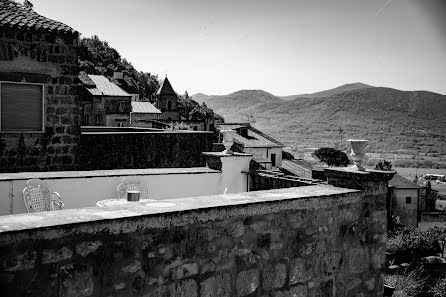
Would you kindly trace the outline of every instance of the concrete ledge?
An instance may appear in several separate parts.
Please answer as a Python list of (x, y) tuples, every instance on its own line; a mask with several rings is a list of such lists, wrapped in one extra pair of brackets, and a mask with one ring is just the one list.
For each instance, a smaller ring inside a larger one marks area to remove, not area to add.
[(243, 153), (239, 153), (235, 152), (232, 154), (228, 154), (224, 152), (205, 152), (201, 153), (205, 156), (218, 157), (253, 157), (253, 155), (251, 154)]
[(0, 181), (14, 180), (43, 179), (52, 179), (75, 178), (103, 177), (110, 176), (122, 176), (129, 175), (127, 176), (148, 175), (160, 175), (183, 174), (197, 174), (220, 173), (219, 171), (204, 167), (193, 167), (191, 168), (164, 168), (142, 169), (125, 169), (103, 170), (84, 171), (80, 171), (36, 172), (6, 173), (0, 174)]
[[(339, 188), (327, 185), (316, 185), (304, 187), (221, 195), (187, 198), (169, 199), (146, 204), (137, 202), (122, 206), (116, 206), (100, 208), (96, 207), (47, 212), (2, 216), (0, 218), (0, 243), (15, 241), (18, 232), (25, 231), (24, 236), (36, 238), (61, 236), (58, 232), (63, 232), (64, 226), (72, 232), (94, 234), (98, 232), (104, 232), (116, 234), (133, 232), (138, 229), (145, 228), (161, 228), (177, 226), (182, 226), (199, 222), (213, 221), (231, 217), (245, 217), (251, 215), (269, 214), (286, 210), (313, 209), (324, 209), (357, 202), (361, 200), (361, 191)], [(55, 231), (50, 233), (49, 229)], [(40, 229), (41, 233), (36, 233)]]

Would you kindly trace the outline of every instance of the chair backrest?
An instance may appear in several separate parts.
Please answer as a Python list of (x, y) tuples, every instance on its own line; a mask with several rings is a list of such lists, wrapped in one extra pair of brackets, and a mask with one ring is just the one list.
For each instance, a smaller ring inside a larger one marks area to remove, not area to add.
[(58, 193), (51, 193), (50, 189), (44, 184), (42, 180), (36, 179), (29, 179), (23, 191), (23, 197), (27, 211), (30, 212), (37, 212), (48, 211), (52, 210), (63, 209), (64, 206)]
[(127, 191), (133, 191), (135, 190), (140, 191), (140, 199), (148, 199), (148, 189), (146, 185), (142, 183), (140, 179), (124, 177), (122, 181), (117, 187), (118, 198), (121, 199), (127, 199)]

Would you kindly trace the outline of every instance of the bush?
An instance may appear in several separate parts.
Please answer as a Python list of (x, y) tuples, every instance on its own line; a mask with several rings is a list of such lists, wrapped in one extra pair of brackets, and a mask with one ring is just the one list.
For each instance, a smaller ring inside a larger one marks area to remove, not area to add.
[(346, 154), (343, 152), (339, 150), (332, 148), (325, 147), (319, 149), (314, 152), (314, 154), (320, 161), (325, 162), (328, 166), (332, 166), (343, 167), (347, 166), (350, 162)]
[(430, 229), (426, 231), (421, 231), (411, 227), (405, 227), (393, 233), (389, 232), (389, 236), (386, 245), (387, 262), (395, 262), (396, 264), (403, 263), (418, 263), (423, 262), (423, 258), (428, 256), (435, 255), (439, 252), (438, 244), (436, 234), (440, 234), (440, 231), (434, 229)]
[(401, 296), (418, 296), (419, 294), (424, 292), (425, 282), (426, 284), (427, 277), (423, 276), (423, 270), (419, 269), (407, 271), (407, 269), (404, 274), (386, 275), (385, 280), (385, 284), (395, 288), (395, 292), (394, 295)]
[(434, 294), (433, 295), (433, 297), (446, 297), (446, 278), (441, 279), (437, 280), (436, 284), (431, 288), (430, 293)]

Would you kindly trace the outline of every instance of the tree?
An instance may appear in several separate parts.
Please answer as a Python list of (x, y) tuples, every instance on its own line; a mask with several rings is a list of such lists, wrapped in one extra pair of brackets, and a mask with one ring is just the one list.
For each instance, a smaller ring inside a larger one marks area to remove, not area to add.
[(391, 171), (392, 169), (392, 165), (391, 161), (390, 161), (382, 160), (384, 161), (380, 161), (377, 165), (376, 163), (375, 169), (378, 170), (387, 171)]
[(341, 151), (333, 148), (324, 147), (319, 149), (314, 152), (315, 156), (321, 161), (326, 163), (329, 166), (343, 167), (347, 166), (350, 162), (347, 156), (344, 152)]
[(90, 38), (83, 38), (80, 40), (79, 51), (79, 58), (80, 70), (90, 74), (102, 75), (111, 78), (116, 67), (121, 68), (125, 76), (131, 80), (136, 86), (141, 98), (147, 98), (153, 102), (154, 100), (154, 95), (160, 86), (158, 76), (145, 72), (138, 72), (129, 61), (121, 57), (117, 50), (116, 50), (109, 45), (107, 41), (101, 41), (98, 36), (95, 35)]

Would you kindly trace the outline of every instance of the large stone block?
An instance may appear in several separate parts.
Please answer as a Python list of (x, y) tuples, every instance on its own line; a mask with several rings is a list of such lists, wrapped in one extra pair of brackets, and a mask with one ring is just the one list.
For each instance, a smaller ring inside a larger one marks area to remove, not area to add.
[(286, 279), (287, 276), (286, 265), (282, 263), (280, 263), (276, 265), (275, 266), (264, 269), (263, 272), (262, 276), (263, 282), (263, 288), (264, 290), (268, 290), (280, 288), (284, 286)]
[(237, 296), (245, 296), (250, 294), (256, 291), (259, 285), (259, 271), (256, 269), (249, 269), (251, 270), (242, 271), (237, 274), (236, 287), (237, 292)]
[(156, 287), (152, 289), (148, 289), (148, 293), (142, 296), (147, 297), (158, 297), (162, 296), (171, 297), (198, 297), (197, 282), (191, 279), (186, 279), (188, 280), (183, 280), (173, 283), (166, 285)]
[(351, 248), (349, 251), (349, 272), (352, 273), (360, 273), (368, 269), (370, 261), (369, 252), (368, 250), (365, 246), (364, 248)]
[(208, 278), (200, 283), (200, 297), (228, 297), (232, 296), (231, 285), (231, 276), (227, 273)]
[(91, 253), (96, 251), (101, 245), (102, 247), (102, 242), (98, 241), (90, 241), (88, 242), (83, 242), (76, 245), (76, 252), (84, 257)]
[(81, 297), (92, 296), (94, 289), (93, 273), (91, 272), (93, 271), (92, 267), (87, 265), (81, 264), (69, 264), (61, 267), (62, 280), (60, 284), (60, 296), (65, 297)]
[(64, 247), (60, 249), (47, 249), (43, 250), (42, 255), (42, 263), (45, 264), (54, 263), (71, 258), (73, 254), (72, 250), (66, 247)]
[(299, 282), (303, 282), (308, 280), (312, 278), (313, 276), (313, 269), (314, 263), (312, 263), (311, 259), (298, 258), (290, 261), (290, 273), (289, 280), (290, 284), (295, 284)]
[(176, 280), (188, 277), (194, 275), (198, 274), (199, 268), (197, 263), (188, 263), (176, 267), (171, 269), (170, 274), (171, 274), (171, 278), (172, 280)]

